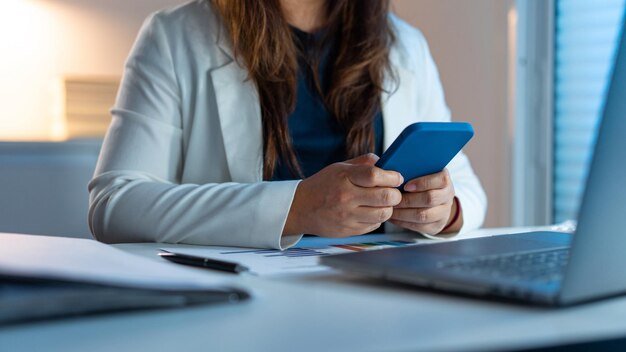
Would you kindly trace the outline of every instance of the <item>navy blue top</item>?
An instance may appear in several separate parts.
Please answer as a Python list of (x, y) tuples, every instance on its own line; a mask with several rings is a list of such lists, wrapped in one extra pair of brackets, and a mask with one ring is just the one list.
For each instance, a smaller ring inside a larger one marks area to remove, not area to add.
[[(323, 33), (307, 33), (292, 27), (297, 45), (303, 54), (299, 56), (299, 64), (296, 105), (295, 109), (288, 119), (288, 127), (296, 156), (305, 177), (311, 176), (330, 164), (346, 160), (346, 131), (328, 110), (315, 86), (311, 64), (313, 55), (320, 55), (319, 64), (317, 68), (322, 92), (326, 94), (331, 77), (332, 65), (336, 57), (335, 43), (320, 43)], [(375, 142), (375, 153), (381, 155), (383, 148), (383, 128), (382, 115), (379, 111), (374, 120)], [(300, 178), (292, 173), (285, 162), (279, 159), (272, 179), (276, 181), (281, 180), (290, 180)]]

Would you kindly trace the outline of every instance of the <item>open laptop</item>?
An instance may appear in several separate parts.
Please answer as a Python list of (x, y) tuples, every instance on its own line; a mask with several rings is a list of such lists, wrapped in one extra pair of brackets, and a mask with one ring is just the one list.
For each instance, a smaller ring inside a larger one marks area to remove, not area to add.
[(322, 263), (340, 269), (424, 287), (470, 294), (504, 297), (531, 303), (554, 305), (568, 305), (615, 295), (626, 293), (626, 201), (626, 36), (622, 34), (609, 89), (607, 93), (603, 117), (580, 211), (577, 229), (573, 235), (556, 232), (534, 232), (446, 242), (427, 245), (387, 249), (376, 251), (345, 254), (320, 258)]

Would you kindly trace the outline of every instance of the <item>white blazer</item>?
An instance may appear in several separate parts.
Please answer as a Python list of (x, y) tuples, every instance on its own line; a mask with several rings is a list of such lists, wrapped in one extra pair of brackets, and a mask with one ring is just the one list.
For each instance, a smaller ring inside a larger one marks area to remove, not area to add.
[[(157, 242), (277, 248), (283, 249), (297, 243), (301, 236), (280, 237), (299, 181), (262, 182), (262, 134), (259, 98), (255, 87), (247, 77), (247, 71), (233, 59), (233, 53), (220, 21), (208, 0), (197, 0), (155, 14), (147, 19), (129, 56), (117, 100), (112, 112), (112, 122), (105, 138), (93, 180), (89, 184), (90, 197), (89, 222), (93, 235), (102, 242)], [(390, 16), (398, 39), (391, 51), (391, 61), (399, 79), (397, 90), (383, 96), (384, 145), (386, 149), (406, 126), (417, 121), (450, 121), (450, 113), (446, 105), (437, 70), (421, 33), (395, 17)], [(464, 216), (463, 231), (474, 229), (482, 224), (486, 209), (486, 196), (465, 155), (459, 154), (448, 167)], [(395, 87), (388, 81), (388, 89)]]

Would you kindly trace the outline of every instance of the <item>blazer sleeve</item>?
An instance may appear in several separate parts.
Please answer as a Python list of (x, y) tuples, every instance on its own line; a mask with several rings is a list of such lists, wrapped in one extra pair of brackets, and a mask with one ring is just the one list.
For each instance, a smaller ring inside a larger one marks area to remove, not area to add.
[(280, 237), (299, 181), (283, 182), (187, 184), (180, 183), (184, 157), (180, 91), (171, 58), (171, 53), (159, 17), (155, 15), (146, 21), (126, 63), (125, 72), (115, 106), (112, 110), (112, 122), (105, 138), (93, 179), (88, 186), (90, 194), (89, 225), (95, 238), (106, 243), (131, 242), (159, 242), (207, 245), (240, 246), (283, 249), (297, 243), (301, 236)]
[[(452, 179), (453, 185), (463, 213), (463, 225), (460, 234), (477, 229), (483, 224), (487, 208), (487, 199), (481, 183), (472, 168), (469, 160), (465, 153), (460, 152), (450, 163), (447, 167)], [(416, 62), (421, 63), (417, 69), (422, 89), (418, 101), (421, 116), (430, 121), (451, 121), (451, 113), (445, 101), (444, 93), (436, 65), (433, 59), (425, 39), (421, 33), (417, 32), (418, 43), (415, 47), (418, 51)], [(435, 237), (437, 238), (453, 237), (457, 234), (442, 234)]]

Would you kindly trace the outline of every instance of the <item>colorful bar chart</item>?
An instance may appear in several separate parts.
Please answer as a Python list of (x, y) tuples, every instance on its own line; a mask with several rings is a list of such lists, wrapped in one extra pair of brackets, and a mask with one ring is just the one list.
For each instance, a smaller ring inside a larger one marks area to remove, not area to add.
[(382, 241), (378, 242), (373, 242), (359, 243), (343, 245), (332, 245), (331, 247), (339, 248), (351, 251), (361, 251), (391, 247), (396, 247), (405, 246), (410, 244), (414, 244), (414, 242), (402, 241)]
[[(330, 251), (327, 249), (300, 248), (296, 247), (282, 251), (274, 249), (267, 249), (259, 250), (255, 249), (247, 250), (228, 251), (220, 252), (223, 255), (246, 254), (254, 254), (270, 258), (273, 257), (294, 257), (317, 256), (323, 256), (331, 254), (337, 254), (337, 251)], [(399, 247), (414, 244), (414, 242), (396, 240), (398, 241), (382, 241), (335, 245), (330, 245), (328, 249), (339, 249), (347, 251), (362, 251), (386, 248), (391, 247)]]
[(295, 247), (284, 250), (270, 249), (253, 249), (230, 247), (206, 247), (184, 248), (163, 248), (165, 250), (194, 256), (239, 263), (249, 269), (249, 273), (256, 275), (272, 275), (318, 273), (333, 270), (325, 266), (319, 264), (319, 257), (338, 254), (406, 246), (418, 244), (414, 241), (384, 238), (376, 239), (371, 238), (360, 242), (350, 243), (350, 241), (330, 243), (319, 246), (315, 245), (309, 246)]

